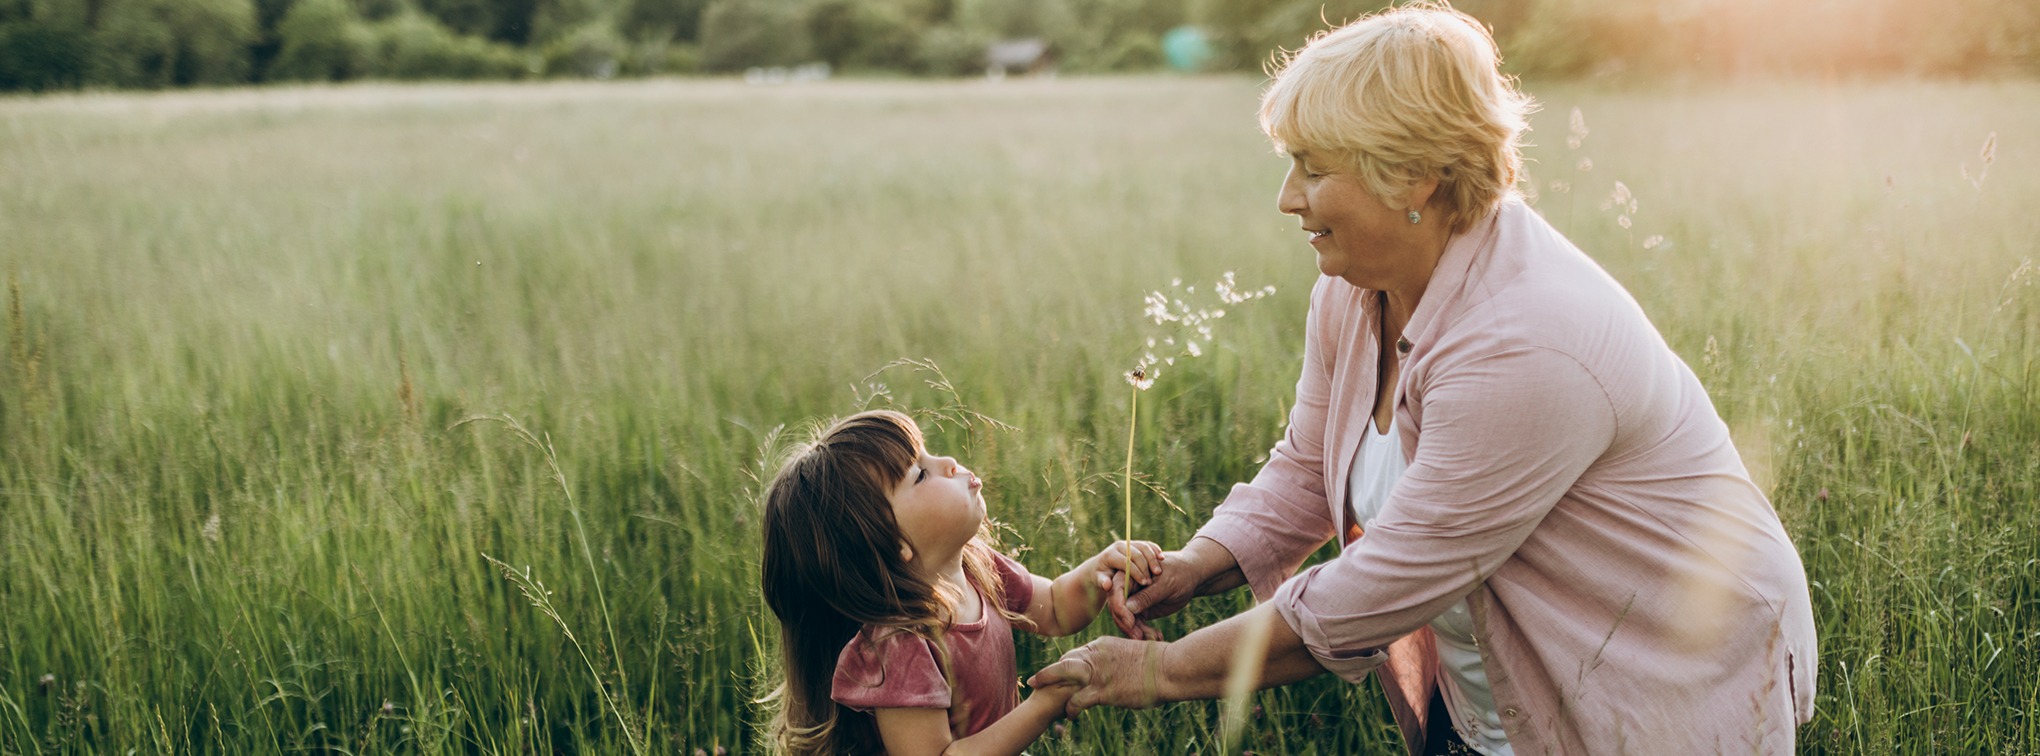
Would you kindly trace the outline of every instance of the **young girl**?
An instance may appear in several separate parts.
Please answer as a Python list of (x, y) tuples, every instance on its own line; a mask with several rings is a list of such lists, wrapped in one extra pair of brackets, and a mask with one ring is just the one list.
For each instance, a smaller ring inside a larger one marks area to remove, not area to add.
[(1115, 544), (1053, 581), (1034, 575), (990, 546), (979, 479), (952, 458), (931, 455), (913, 419), (896, 412), (874, 410), (840, 421), (790, 458), (770, 485), (764, 513), (763, 592), (780, 621), (785, 680), (768, 699), (776, 701), (775, 737), (782, 750), (798, 754), (887, 753), (900, 756), (946, 752), (1018, 754), (1062, 716), (1071, 687), (1040, 690), (1020, 703), (1011, 626), (1053, 636), (1075, 634), (1093, 620), (1117, 570), (1144, 585), (1160, 574), (1160, 548), (1154, 543)]

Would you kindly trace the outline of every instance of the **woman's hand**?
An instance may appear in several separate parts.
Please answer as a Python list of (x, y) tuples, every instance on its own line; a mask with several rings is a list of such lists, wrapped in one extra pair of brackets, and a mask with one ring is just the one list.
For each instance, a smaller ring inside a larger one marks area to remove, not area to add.
[(1102, 637), (1067, 653), (1060, 660), (1038, 672), (1028, 680), (1028, 686), (1038, 688), (1069, 685), (1078, 686), (1066, 704), (1066, 715), (1073, 717), (1093, 706), (1102, 704), (1131, 709), (1147, 708), (1169, 698), (1161, 687), (1160, 668), (1167, 643), (1108, 637)]
[(1147, 621), (1171, 615), (1182, 609), (1194, 598), (1227, 590), (1246, 582), (1231, 553), (1215, 541), (1203, 538), (1195, 538), (1181, 550), (1161, 553), (1160, 562), (1169, 565), (1167, 570), (1153, 576), (1146, 582), (1134, 581), (1140, 587), (1130, 586), (1124, 594), (1114, 586), (1108, 591), (1106, 607), (1123, 634), (1133, 639), (1160, 640), (1164, 636)]

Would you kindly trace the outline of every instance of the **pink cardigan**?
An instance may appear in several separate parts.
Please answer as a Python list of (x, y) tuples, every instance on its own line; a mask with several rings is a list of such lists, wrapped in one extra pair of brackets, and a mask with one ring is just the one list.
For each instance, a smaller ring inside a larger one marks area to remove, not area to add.
[(1372, 527), (1335, 559), (1295, 575), (1306, 556), (1344, 530), (1346, 481), (1372, 407), (1377, 376), (1376, 295), (1334, 278), (1321, 278), (1312, 292), (1303, 369), (1285, 436), (1251, 483), (1237, 485), (1199, 534), (1220, 542), (1236, 557), (1257, 599), (1271, 602), (1325, 668), (1353, 683), (1378, 670), (1412, 754), (1422, 748), (1423, 719), (1437, 665), (1427, 623), (1454, 602), (1467, 597), (1503, 724), (1518, 754), (1791, 752), (1796, 726), (1812, 717), (1817, 647), (1805, 570), (1775, 511), (1747, 471), (1702, 386), (1623, 288), (1521, 201), (1511, 200), (1449, 244), (1405, 333), (1413, 348), (1406, 357), (1395, 408), (1410, 466)]

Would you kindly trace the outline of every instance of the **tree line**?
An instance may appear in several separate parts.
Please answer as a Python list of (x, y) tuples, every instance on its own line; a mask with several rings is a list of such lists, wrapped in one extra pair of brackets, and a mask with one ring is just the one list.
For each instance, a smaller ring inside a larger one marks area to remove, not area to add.
[[(495, 79), (722, 73), (823, 61), (839, 71), (938, 76), (969, 75), (983, 70), (986, 45), (1000, 39), (1037, 38), (1049, 41), (1057, 67), (1074, 72), (1147, 71), (1164, 65), (1164, 34), (1194, 24), (1211, 49), (1206, 68), (1257, 69), (1276, 49), (1297, 47), (1316, 29), (1384, 6), (1380, 0), (0, 0), (0, 90), (46, 90), (88, 87), (149, 88), (367, 79)], [(1461, 0), (1456, 6), (1491, 24), (1510, 68), (1518, 73), (1562, 76), (1613, 72), (1975, 75), (2040, 72), (2040, 3), (2024, 0)]]

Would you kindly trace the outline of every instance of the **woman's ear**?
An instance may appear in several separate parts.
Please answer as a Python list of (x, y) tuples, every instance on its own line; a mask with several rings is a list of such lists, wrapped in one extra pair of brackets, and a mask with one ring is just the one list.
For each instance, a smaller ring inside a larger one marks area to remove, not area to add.
[(902, 541), (900, 547), (900, 554), (903, 562), (911, 562), (914, 557), (913, 549), (909, 543)]
[(1439, 186), (1440, 182), (1438, 177), (1430, 177), (1424, 179), (1413, 186), (1410, 190), (1406, 210), (1419, 211), (1425, 210)]

